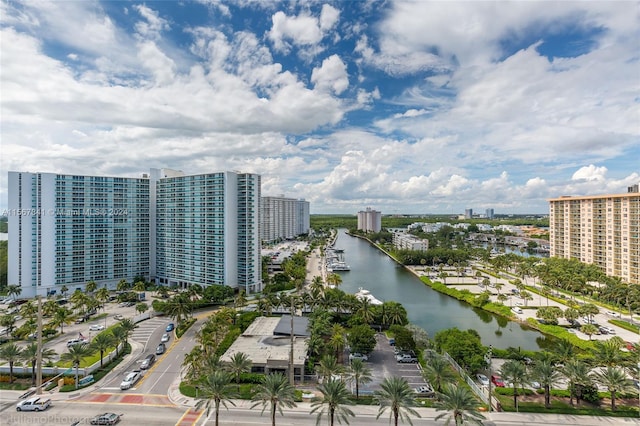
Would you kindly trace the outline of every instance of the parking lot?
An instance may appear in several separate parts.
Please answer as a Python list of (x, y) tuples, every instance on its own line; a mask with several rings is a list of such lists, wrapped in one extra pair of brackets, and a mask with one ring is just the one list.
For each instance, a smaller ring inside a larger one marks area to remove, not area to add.
[[(367, 364), (372, 371), (372, 382), (365, 385), (360, 385), (360, 394), (366, 395), (380, 389), (380, 385), (385, 378), (394, 376), (405, 378), (411, 387), (415, 388), (426, 383), (421, 374), (421, 368), (419, 363), (398, 363), (395, 356), (394, 347), (390, 345), (386, 336), (379, 332), (376, 336), (376, 346), (373, 352), (369, 356)], [(352, 389), (355, 391), (355, 384)]]

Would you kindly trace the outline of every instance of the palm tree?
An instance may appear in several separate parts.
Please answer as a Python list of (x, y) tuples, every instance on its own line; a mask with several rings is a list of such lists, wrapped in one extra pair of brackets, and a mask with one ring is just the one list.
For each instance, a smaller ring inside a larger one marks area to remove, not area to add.
[(336, 357), (338, 361), (341, 361), (343, 356), (345, 347), (346, 331), (340, 324), (334, 324), (332, 328), (331, 336), (329, 342), (330, 347), (332, 348)]
[(252, 401), (257, 401), (251, 408), (261, 404), (263, 405), (262, 414), (268, 406), (270, 410), (272, 426), (276, 426), (276, 411), (283, 415), (282, 407), (290, 408), (297, 407), (294, 401), (295, 395), (295, 388), (289, 382), (288, 378), (283, 373), (276, 373), (263, 376), (261, 384), (256, 387)]
[(437, 411), (447, 411), (446, 413), (442, 413), (435, 417), (436, 421), (442, 418), (446, 418), (445, 426), (449, 425), (452, 420), (456, 426), (465, 424), (467, 422), (479, 425), (483, 425), (482, 420), (486, 419), (478, 410), (478, 401), (475, 396), (468, 388), (455, 386), (456, 385), (448, 384), (443, 387), (443, 391), (437, 394), (437, 401), (433, 404)]
[(342, 372), (342, 366), (338, 363), (336, 358), (331, 355), (324, 355), (321, 359), (318, 366), (316, 367), (316, 371), (319, 377), (321, 377), (323, 382)]
[(235, 378), (236, 383), (238, 392), (240, 391), (240, 382), (241, 374), (247, 372), (251, 371), (252, 361), (246, 354), (241, 352), (236, 352), (231, 358), (230, 362), (226, 366), (227, 371), (232, 374)]
[(209, 416), (210, 411), (212, 404), (215, 411), (215, 425), (218, 426), (219, 422), (219, 416), (220, 404), (228, 409), (227, 403), (236, 406), (232, 399), (236, 396), (233, 388), (230, 384), (231, 380), (231, 376), (228, 372), (221, 370), (217, 370), (207, 375), (203, 380), (198, 382), (199, 394), (197, 398), (196, 409), (200, 409), (204, 406), (206, 409), (206, 415)]
[(119, 346), (121, 343), (126, 344), (128, 337), (129, 334), (120, 326), (111, 329), (111, 333), (114, 339), (114, 342), (116, 346), (116, 357), (120, 356), (119, 355)]
[(91, 294), (95, 292), (97, 288), (97, 284), (95, 281), (91, 280), (87, 282), (85, 286), (85, 290), (86, 292)]
[(392, 376), (394, 377), (385, 378), (381, 384), (382, 389), (374, 393), (374, 398), (380, 405), (376, 420), (388, 409), (390, 410), (390, 416), (394, 421), (394, 425), (398, 426), (398, 420), (406, 421), (412, 426), (411, 416), (422, 417), (411, 407), (415, 405), (415, 395), (405, 378)]
[(592, 355), (595, 362), (600, 366), (610, 366), (612, 367), (620, 365), (624, 361), (625, 357), (621, 350), (621, 344), (620, 339), (615, 338), (605, 341), (596, 341), (594, 344)]
[[(38, 356), (38, 346), (35, 341), (24, 348), (21, 355), (22, 359), (26, 362), (31, 363), (32, 371), (32, 385), (35, 385), (35, 369)], [(42, 359), (50, 360), (56, 356), (56, 352), (52, 349), (47, 348), (43, 348), (41, 353), (42, 355)]]
[(334, 273), (327, 275), (327, 283), (337, 288), (342, 284), (342, 279), (340, 275), (335, 273)]
[(576, 399), (576, 403), (579, 403), (579, 393), (576, 391), (578, 387), (584, 387), (591, 384), (591, 377), (589, 376), (590, 368), (585, 362), (577, 359), (573, 359), (566, 361), (562, 370), (562, 374), (566, 377), (569, 383), (570, 399), (570, 405), (573, 405), (573, 396), (575, 395)]
[(104, 310), (105, 305), (104, 305), (109, 299), (109, 290), (105, 287), (101, 287), (103, 288), (98, 289), (95, 295), (96, 299), (102, 303), (102, 307)]
[(15, 300), (15, 296), (19, 296), (21, 294), (22, 290), (21, 286), (17, 285), (8, 285), (6, 289), (7, 293), (7, 294), (9, 297), (14, 296), (14, 300)]
[(0, 316), (0, 326), (5, 327), (7, 330), (7, 334), (13, 335), (13, 331), (15, 328), (16, 320), (14, 315), (7, 314)]
[(373, 306), (368, 298), (359, 299), (357, 308), (356, 313), (361, 317), (365, 324), (370, 324), (374, 321), (375, 315), (373, 311)]
[(589, 340), (591, 340), (593, 335), (598, 333), (598, 329), (595, 325), (591, 324), (585, 324), (580, 327), (580, 331), (585, 334), (589, 336)]
[(356, 391), (356, 399), (360, 398), (359, 397), (359, 384), (366, 384), (372, 382), (372, 372), (361, 359), (355, 359), (351, 361), (351, 364), (347, 372), (349, 380), (355, 383)]
[(131, 335), (134, 330), (134, 329), (138, 327), (130, 318), (126, 318), (122, 320), (121, 320), (118, 327), (123, 329), (125, 333), (125, 338), (124, 343), (126, 344), (128, 343), (128, 339)]
[(500, 372), (504, 380), (505, 380), (511, 383), (513, 387), (513, 392), (514, 406), (518, 412), (518, 387), (523, 387), (527, 382), (528, 376), (525, 365), (521, 362), (516, 360), (509, 360), (502, 365)]
[(181, 323), (185, 319), (190, 316), (192, 311), (193, 307), (192, 301), (186, 293), (182, 293), (172, 297), (172, 298), (167, 301), (166, 308), (166, 312), (171, 318), (175, 319), (177, 323)]
[(67, 286), (65, 285), (63, 285), (60, 289), (61, 294), (64, 296), (66, 295), (66, 294), (69, 290)]
[(242, 306), (244, 306), (247, 302), (247, 298), (246, 298), (244, 290), (241, 289), (235, 297), (234, 300), (234, 308), (237, 309)]
[(60, 327), (61, 333), (64, 333), (64, 325), (73, 323), (73, 313), (68, 309), (63, 307), (59, 307), (55, 312), (52, 318), (51, 323), (54, 327)]
[(13, 343), (8, 343), (0, 346), (0, 358), (8, 362), (9, 363), (10, 377), (10, 384), (13, 383), (13, 369), (14, 363), (22, 358), (22, 349)]
[(344, 381), (331, 378), (318, 386), (318, 390), (322, 393), (322, 397), (313, 401), (311, 405), (313, 408), (309, 414), (317, 413), (316, 425), (320, 424), (322, 417), (326, 414), (329, 421), (329, 426), (333, 426), (336, 415), (340, 424), (343, 421), (349, 425), (348, 417), (355, 417), (353, 411), (346, 406), (355, 404), (350, 399), (350, 394), (347, 389)]
[(545, 408), (550, 408), (550, 392), (552, 387), (560, 381), (561, 376), (556, 366), (551, 362), (547, 360), (537, 361), (532, 370), (531, 375), (533, 379), (538, 381), (544, 390), (545, 398)]
[(93, 349), (87, 345), (77, 344), (69, 347), (69, 352), (63, 353), (59, 359), (63, 362), (70, 362), (75, 368), (75, 387), (77, 390), (79, 385), (78, 378), (78, 372), (80, 363), (86, 358), (93, 354)]
[(95, 351), (100, 351), (100, 366), (103, 367), (103, 358), (104, 352), (113, 347), (115, 343), (115, 339), (112, 334), (104, 333), (100, 333), (91, 341), (90, 347)]
[(616, 394), (634, 390), (635, 386), (631, 380), (627, 378), (625, 371), (621, 368), (608, 366), (600, 371), (593, 373), (592, 376), (595, 382), (607, 388), (611, 395), (611, 407), (612, 411), (616, 411)]
[(438, 392), (442, 392), (443, 387), (445, 384), (454, 383), (456, 379), (456, 375), (453, 371), (448, 361), (442, 356), (437, 354), (430, 358), (423, 371), (423, 376), (434, 388)]
[(119, 292), (125, 291), (129, 289), (129, 284), (125, 279), (121, 279), (117, 284), (116, 286), (116, 290)]

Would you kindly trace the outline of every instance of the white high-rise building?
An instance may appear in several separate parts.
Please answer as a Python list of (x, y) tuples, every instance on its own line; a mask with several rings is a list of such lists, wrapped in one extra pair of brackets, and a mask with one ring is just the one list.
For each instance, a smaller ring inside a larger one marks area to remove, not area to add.
[(267, 243), (285, 239), (292, 239), (300, 235), (309, 233), (310, 226), (309, 202), (304, 200), (281, 197), (266, 196), (262, 198), (260, 219), (261, 223), (262, 241)]
[(83, 287), (89, 281), (113, 286), (122, 279), (132, 280), (136, 276), (149, 278), (150, 251), (149, 244), (149, 180), (142, 178), (128, 178), (93, 176), (63, 175), (48, 173), (8, 172), (8, 229), (9, 233), (8, 252), (8, 283), (18, 285), (22, 288), (21, 296), (28, 297), (50, 293), (65, 285), (71, 290)]
[(179, 171), (154, 169), (140, 178), (128, 178), (9, 172), (9, 283), (21, 285), (23, 297), (44, 295), (65, 285), (69, 288), (82, 288), (89, 280), (113, 288), (118, 281), (143, 277), (165, 285), (224, 285), (243, 288), (248, 292), (259, 291), (261, 286), (260, 230), (260, 175), (227, 172), (198, 175), (185, 175)]
[(368, 207), (365, 211), (361, 211), (357, 213), (357, 229), (362, 230), (366, 232), (372, 232), (376, 233), (381, 231), (381, 212), (373, 210)]

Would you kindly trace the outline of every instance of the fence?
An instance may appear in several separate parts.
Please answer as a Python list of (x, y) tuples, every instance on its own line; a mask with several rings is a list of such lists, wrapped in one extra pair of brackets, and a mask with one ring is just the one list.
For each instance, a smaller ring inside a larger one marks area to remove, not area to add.
[(444, 352), (443, 355), (460, 375), (460, 376), (464, 378), (466, 382), (472, 390), (483, 402), (488, 404), (489, 400), (488, 396), (475, 382), (472, 378), (467, 375), (465, 370), (461, 367), (458, 364), (447, 352)]

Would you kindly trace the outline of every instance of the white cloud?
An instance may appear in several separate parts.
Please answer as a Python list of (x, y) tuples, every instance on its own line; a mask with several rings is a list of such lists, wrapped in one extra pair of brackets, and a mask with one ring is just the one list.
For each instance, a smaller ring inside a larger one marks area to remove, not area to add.
[(269, 39), (273, 42), (275, 49), (286, 52), (290, 50), (291, 45), (301, 46), (318, 44), (322, 39), (323, 35), (317, 18), (308, 15), (292, 16), (287, 16), (284, 12), (278, 11), (272, 17), (272, 27), (268, 34)]
[(339, 19), (340, 15), (340, 11), (328, 4), (324, 4), (322, 7), (321, 13), (319, 21), (320, 29), (324, 32), (331, 30), (337, 23)]
[(137, 10), (141, 16), (146, 20), (144, 21), (140, 21), (135, 24), (135, 29), (139, 35), (146, 39), (158, 39), (163, 31), (171, 29), (169, 23), (166, 19), (161, 18), (157, 12), (144, 5), (134, 5), (133, 8)]
[(314, 83), (316, 88), (320, 90), (330, 90), (339, 96), (342, 93), (348, 88), (349, 84), (348, 76), (346, 66), (338, 55), (333, 55), (323, 60), (321, 67), (312, 69), (311, 82)]
[(604, 180), (608, 171), (606, 167), (597, 167), (592, 164), (591, 165), (583, 167), (578, 170), (572, 175), (571, 179), (575, 181), (576, 180), (584, 180), (588, 181), (599, 180)]

